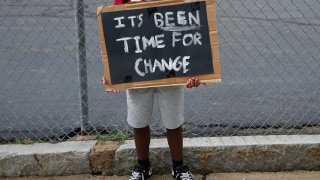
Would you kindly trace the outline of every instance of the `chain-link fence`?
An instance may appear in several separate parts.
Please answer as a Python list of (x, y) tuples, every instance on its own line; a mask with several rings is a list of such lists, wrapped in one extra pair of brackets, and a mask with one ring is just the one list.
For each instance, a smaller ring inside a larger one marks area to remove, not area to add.
[[(222, 82), (185, 91), (185, 119), (184, 132), (190, 136), (254, 135), (259, 134), (306, 134), (320, 133), (320, 1), (313, 0), (216, 0), (216, 5), (222, 78)], [(124, 91), (118, 94), (105, 93), (103, 85), (101, 84), (102, 70), (99, 41), (95, 10), (99, 6), (113, 2), (98, 0), (94, 1), (84, 0), (84, 5), (78, 6), (79, 0), (1, 0), (0, 5), (0, 113), (0, 141), (10, 141), (25, 137), (46, 140), (61, 140), (80, 133), (81, 121), (86, 133), (101, 134), (117, 131), (131, 131), (126, 122), (126, 100)], [(85, 55), (86, 62), (79, 61), (81, 46), (78, 40), (82, 30), (75, 26), (81, 22), (85, 24)], [(151, 127), (153, 135), (162, 135), (165, 131), (159, 124), (160, 117), (156, 106)], [(76, 17), (82, 6), (85, 15)], [(86, 71), (79, 73), (79, 68), (85, 67)], [(89, 87), (79, 93), (79, 87)], [(79, 83), (83, 83), (87, 82), (87, 86)], [(80, 113), (81, 106), (84, 113)]]

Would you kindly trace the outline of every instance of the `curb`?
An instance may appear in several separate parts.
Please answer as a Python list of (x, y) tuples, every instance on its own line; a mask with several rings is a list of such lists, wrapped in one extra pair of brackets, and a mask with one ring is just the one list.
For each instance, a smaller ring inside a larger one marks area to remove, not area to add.
[[(226, 173), (229, 172), (272, 172), (302, 170), (307, 170), (320, 171), (320, 135), (276, 135), (272, 136), (248, 136), (218, 137), (184, 138), (184, 159), (194, 174)], [(81, 141), (63, 142), (55, 144), (46, 143), (27, 145), (0, 145), (0, 177), (39, 176), (56, 176), (98, 173), (105, 175), (128, 175), (132, 167), (136, 162), (134, 141), (129, 140), (119, 147), (113, 142)], [(171, 161), (170, 154), (166, 139), (152, 139), (150, 147), (150, 158), (153, 168), (155, 174), (165, 174), (170, 172)]]
[(44, 143), (25, 145), (16, 144), (10, 145), (0, 145), (0, 177), (9, 177), (32, 176), (51, 176), (68, 175), (79, 174), (92, 173), (90, 166), (89, 154), (90, 150), (96, 143), (96, 141), (68, 141), (54, 144), (48, 143)]
[[(320, 135), (274, 135), (272, 136), (245, 136), (223, 137), (214, 137), (192, 138), (184, 139), (184, 160), (193, 173), (200, 174), (220, 173), (229, 172), (271, 172), (301, 170), (320, 170)], [(153, 168), (154, 174), (162, 174), (170, 172), (171, 160), (166, 139), (152, 139), (150, 147), (150, 158)], [(130, 170), (136, 161), (135, 156), (134, 141), (128, 141), (118, 148), (115, 153), (115, 160), (116, 168), (113, 169), (114, 174), (119, 175), (129, 174), (128, 170)]]

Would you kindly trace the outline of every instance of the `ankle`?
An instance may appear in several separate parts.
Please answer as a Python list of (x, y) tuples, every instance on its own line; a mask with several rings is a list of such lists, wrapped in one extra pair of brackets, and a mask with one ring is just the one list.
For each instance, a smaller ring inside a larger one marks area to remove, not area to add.
[(138, 160), (138, 164), (144, 168), (146, 168), (150, 167), (150, 163), (151, 164), (149, 160), (150, 159), (147, 159), (143, 160)]
[(183, 165), (183, 160), (177, 160), (179, 161), (173, 160), (172, 161), (172, 167), (175, 168), (176, 168)]

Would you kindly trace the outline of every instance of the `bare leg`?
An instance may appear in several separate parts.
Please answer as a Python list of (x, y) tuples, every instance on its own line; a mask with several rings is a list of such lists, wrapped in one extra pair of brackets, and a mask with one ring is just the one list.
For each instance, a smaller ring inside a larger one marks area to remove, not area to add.
[(147, 126), (143, 128), (134, 128), (134, 137), (136, 149), (137, 155), (138, 160), (142, 161), (143, 160), (149, 160), (149, 155), (150, 137), (150, 128), (151, 127)]
[(175, 161), (182, 161), (183, 159), (183, 139), (182, 130), (181, 126), (175, 129), (167, 129), (167, 138), (171, 154), (172, 160)]

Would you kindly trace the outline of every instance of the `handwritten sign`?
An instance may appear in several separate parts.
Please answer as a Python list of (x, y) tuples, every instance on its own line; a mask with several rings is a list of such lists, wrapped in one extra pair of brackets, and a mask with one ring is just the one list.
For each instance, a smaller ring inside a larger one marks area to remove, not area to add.
[(215, 20), (213, 25), (212, 20), (214, 14), (208, 16), (207, 14), (214, 11), (213, 0), (208, 6), (208, 1), (170, 1), (158, 1), (145, 3), (129, 4), (118, 6), (106, 6), (98, 8), (98, 19), (104, 69), (104, 75), (108, 82), (107, 89), (121, 89), (185, 84), (187, 79), (191, 77), (197, 77), (203, 81), (212, 82), (220, 81), (220, 68)]

